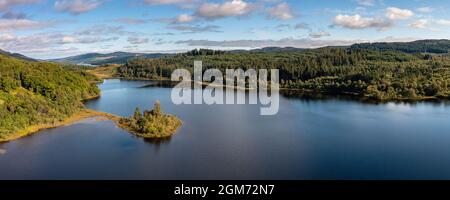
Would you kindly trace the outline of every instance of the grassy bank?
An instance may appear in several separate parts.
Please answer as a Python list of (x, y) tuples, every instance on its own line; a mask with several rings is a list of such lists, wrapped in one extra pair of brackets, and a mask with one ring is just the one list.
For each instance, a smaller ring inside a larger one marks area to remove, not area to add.
[(2, 138), (1, 137), (0, 142), (6, 142), (18, 139), (23, 137), (28, 136), (42, 130), (60, 127), (63, 126), (69, 125), (82, 120), (94, 117), (103, 117), (113, 121), (118, 122), (121, 118), (117, 116), (107, 113), (96, 111), (94, 110), (84, 109), (79, 112), (64, 120), (55, 122), (54, 123), (42, 124), (30, 126), (26, 128), (16, 132), (12, 134), (6, 135), (9, 137)]
[(112, 64), (110, 65), (102, 66), (93, 68), (93, 69), (88, 70), (86, 71), (92, 74), (101, 79), (109, 79), (114, 78), (117, 72), (117, 69), (121, 66), (116, 64)]

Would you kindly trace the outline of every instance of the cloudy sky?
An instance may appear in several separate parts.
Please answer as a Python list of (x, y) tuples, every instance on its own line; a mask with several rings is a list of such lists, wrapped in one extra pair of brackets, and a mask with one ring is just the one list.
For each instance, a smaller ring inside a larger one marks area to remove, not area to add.
[(36, 58), (56, 58), (91, 52), (107, 53), (117, 51), (144, 52), (177, 52), (202, 47), (218, 49), (246, 49), (270, 46), (289, 46), (305, 48), (311, 48), (329, 45), (345, 45), (357, 42), (392, 41), (409, 41), (419, 39), (450, 39), (450, 1), (434, 0), (0, 0), (0, 49), (24, 54)]

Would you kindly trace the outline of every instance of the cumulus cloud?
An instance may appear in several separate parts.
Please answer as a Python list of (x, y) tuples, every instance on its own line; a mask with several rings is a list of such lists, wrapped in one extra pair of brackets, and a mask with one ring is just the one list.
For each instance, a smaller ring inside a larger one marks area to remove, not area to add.
[(103, 4), (103, 0), (57, 0), (54, 5), (55, 9), (60, 12), (67, 12), (72, 14), (75, 15), (81, 14), (92, 10), (97, 8), (101, 5)]
[(186, 14), (182, 14), (178, 16), (177, 16), (175, 20), (176, 23), (188, 23), (193, 21), (194, 19), (194, 17), (190, 15)]
[(413, 22), (414, 23), (409, 24), (409, 27), (419, 29), (424, 29), (435, 32), (441, 31), (438, 29), (430, 26), (431, 22), (431, 20), (425, 19), (419, 19)]
[(30, 4), (37, 3), (41, 0), (0, 0), (0, 10), (8, 10), (12, 7), (17, 5)]
[(131, 44), (135, 45), (144, 44), (149, 42), (149, 39), (147, 38), (133, 37), (129, 37), (127, 41)]
[(294, 18), (290, 7), (289, 4), (285, 3), (281, 3), (276, 6), (272, 8), (269, 8), (267, 11), (271, 19), (272, 18), (282, 20), (288, 20)]
[(331, 35), (329, 32), (324, 31), (320, 31), (318, 32), (312, 32), (308, 35), (312, 38), (317, 38), (315, 39), (319, 38), (332, 36)]
[(338, 15), (334, 18), (333, 23), (333, 25), (342, 27), (350, 29), (361, 29), (372, 28), (376, 28), (381, 31), (391, 27), (392, 26), (392, 22), (384, 20), (385, 19), (375, 18), (366, 18), (359, 15)]
[(185, 14), (181, 14), (174, 18), (163, 18), (151, 20), (154, 21), (165, 23), (176, 24), (190, 23), (194, 21), (195, 19), (195, 17), (191, 15)]
[(429, 22), (428, 20), (424, 19), (420, 19), (418, 20), (417, 20), (414, 22), (410, 24), (408, 25), (413, 28), (426, 29)]
[(217, 19), (232, 16), (244, 16), (249, 14), (255, 9), (255, 5), (250, 3), (248, 3), (243, 0), (233, 0), (229, 1), (229, 0), (221, 4), (219, 3), (204, 3), (200, 5), (196, 11), (196, 16), (198, 16), (207, 19)]
[(386, 9), (386, 16), (391, 20), (402, 20), (411, 18), (414, 14), (411, 10), (406, 9), (402, 9), (394, 7), (390, 7)]

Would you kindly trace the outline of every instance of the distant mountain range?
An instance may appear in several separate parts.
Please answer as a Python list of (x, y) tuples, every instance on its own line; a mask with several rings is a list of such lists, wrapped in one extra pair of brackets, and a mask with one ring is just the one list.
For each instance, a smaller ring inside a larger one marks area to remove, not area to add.
[(125, 64), (128, 60), (136, 58), (160, 58), (171, 54), (155, 53), (150, 54), (140, 53), (118, 52), (113, 53), (104, 54), (96, 53), (92, 53), (84, 54), (76, 56), (49, 60), (51, 61), (63, 63), (68, 63), (82, 65), (90, 65), (97, 66), (95, 65), (113, 64), (111, 63), (118, 64)]
[(37, 61), (36, 59), (30, 58), (21, 54), (8, 52), (0, 49), (0, 55), (4, 55), (20, 59), (30, 61)]
[[(445, 54), (450, 53), (450, 40), (417, 40), (419, 41), (407, 42), (400, 42), (386, 43), (382, 42), (376, 43), (367, 43), (355, 44), (350, 46), (336, 47), (323, 47), (326, 48), (338, 48), (361, 49), (380, 51), (398, 51), (406, 53), (422, 53)], [(90, 65), (94, 66), (108, 64), (125, 64), (128, 60), (136, 58), (159, 58), (173, 55), (175, 54), (157, 53), (140, 53), (118, 52), (113, 53), (104, 54), (96, 53), (90, 53), (69, 57), (49, 60), (49, 61), (82, 65)], [(283, 52), (304, 51), (309, 49), (289, 47), (267, 47), (263, 48), (250, 50), (231, 50), (226, 52), (232, 53), (255, 52)], [(0, 54), (11, 56), (13, 57), (30, 61), (36, 61), (38, 60), (16, 53), (12, 53), (0, 50)]]

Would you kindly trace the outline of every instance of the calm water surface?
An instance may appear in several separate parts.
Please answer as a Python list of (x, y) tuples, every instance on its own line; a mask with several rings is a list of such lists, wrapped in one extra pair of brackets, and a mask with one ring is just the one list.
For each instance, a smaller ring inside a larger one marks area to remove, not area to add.
[(367, 104), (356, 101), (337, 99), (310, 99), (282, 96), (280, 100), (280, 113), (275, 116), (259, 116), (259, 105), (189, 105), (175, 106), (170, 99), (170, 87), (140, 87), (153, 82), (108, 80), (101, 85), (102, 97), (85, 104), (89, 108), (129, 117), (137, 106), (150, 109), (156, 100), (160, 100), (164, 111), (178, 116), (185, 123), (176, 136), (164, 141), (146, 141), (135, 137), (115, 126), (113, 122), (90, 119), (68, 126), (44, 131), (29, 137), (0, 145), (0, 149), (6, 150), (0, 157), (0, 179), (450, 179), (450, 105), (445, 103), (385, 104)]

